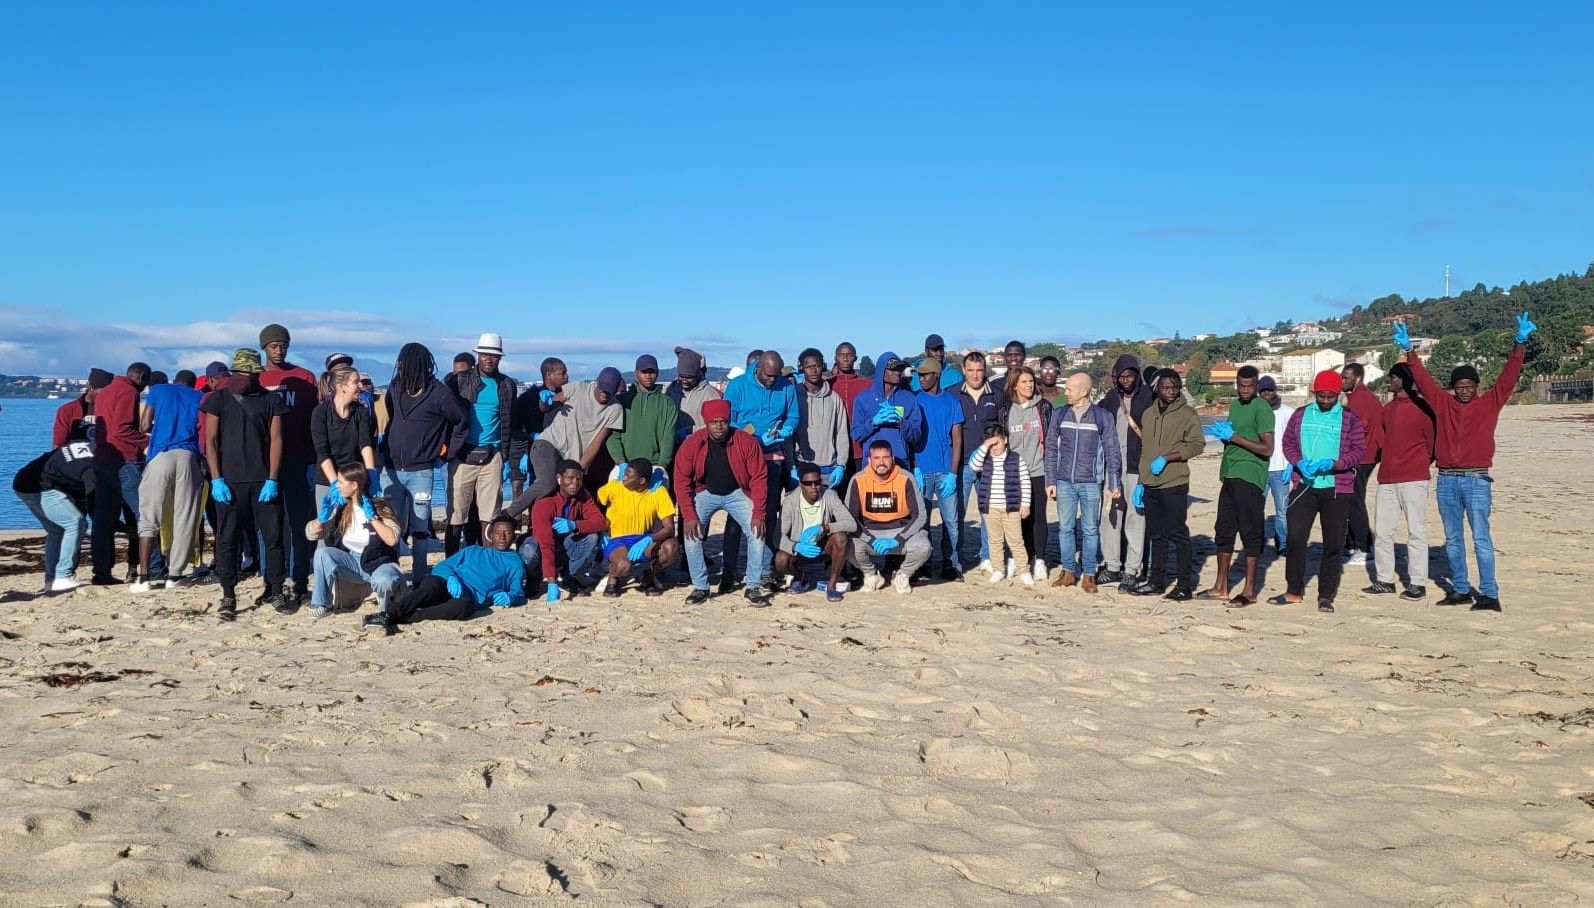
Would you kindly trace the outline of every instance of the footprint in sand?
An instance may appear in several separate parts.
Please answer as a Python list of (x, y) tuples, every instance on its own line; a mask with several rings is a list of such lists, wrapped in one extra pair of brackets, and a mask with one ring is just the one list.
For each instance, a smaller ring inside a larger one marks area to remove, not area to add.
[(1029, 771), (1033, 765), (1029, 755), (982, 743), (949, 739), (933, 739), (920, 745), (919, 758), (933, 776), (979, 780), (1004, 781)]
[(701, 806), (676, 809), (673, 813), (678, 823), (683, 827), (696, 832), (709, 832), (716, 831), (724, 825), (729, 816), (723, 807), (711, 806)]
[(624, 777), (632, 782), (643, 792), (660, 793), (666, 790), (668, 786), (666, 782), (656, 774), (643, 770), (627, 773)]

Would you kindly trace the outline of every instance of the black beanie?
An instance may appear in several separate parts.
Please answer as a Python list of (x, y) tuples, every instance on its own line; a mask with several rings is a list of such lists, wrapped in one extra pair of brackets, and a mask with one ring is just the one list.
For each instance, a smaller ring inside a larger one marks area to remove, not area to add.
[(274, 342), (291, 343), (290, 333), (287, 328), (279, 324), (269, 324), (260, 331), (259, 338), (259, 344), (262, 349), (269, 344)]
[(675, 347), (674, 351), (677, 356), (677, 376), (702, 377), (704, 370), (704, 359), (701, 354), (689, 348), (683, 347)]
[(1470, 380), (1476, 383), (1482, 383), (1477, 368), (1469, 364), (1464, 364), (1456, 367), (1452, 370), (1450, 378), (1450, 384), (1452, 388), (1458, 382), (1464, 380)]
[(95, 368), (91, 368), (88, 378), (88, 386), (95, 390), (103, 389), (109, 385), (113, 379), (113, 374), (103, 369)]

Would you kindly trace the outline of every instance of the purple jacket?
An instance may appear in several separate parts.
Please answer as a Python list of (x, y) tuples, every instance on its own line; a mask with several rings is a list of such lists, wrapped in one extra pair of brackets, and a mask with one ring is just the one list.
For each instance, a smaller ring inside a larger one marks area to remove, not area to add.
[[(1367, 444), (1365, 428), (1361, 420), (1347, 407), (1342, 407), (1342, 424), (1340, 438), (1340, 450), (1333, 467), (1336, 494), (1354, 494), (1356, 469), (1365, 455)], [(1283, 450), (1288, 461), (1293, 466), (1302, 459), (1300, 435), (1303, 417), (1308, 407), (1317, 406), (1312, 401), (1296, 409), (1289, 422), (1283, 437)], [(1290, 473), (1292, 486), (1303, 481), (1299, 471), (1292, 469)]]

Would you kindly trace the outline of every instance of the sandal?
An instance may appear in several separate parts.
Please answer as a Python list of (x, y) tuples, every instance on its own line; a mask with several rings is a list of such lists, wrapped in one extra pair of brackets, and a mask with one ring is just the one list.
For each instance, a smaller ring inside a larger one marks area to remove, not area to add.
[(1232, 608), (1243, 608), (1255, 604), (1255, 598), (1247, 596), (1242, 593), (1236, 595), (1232, 598), (1228, 600), (1227, 605)]
[(1280, 594), (1267, 600), (1269, 604), (1280, 606), (1299, 604), (1297, 601), (1293, 601), (1288, 598), (1288, 594)]
[(1195, 596), (1194, 599), (1205, 601), (1213, 601), (1226, 599), (1228, 597), (1219, 595), (1210, 590), (1205, 590)]
[(1325, 613), (1333, 613), (1335, 610), (1332, 600), (1320, 599), (1317, 605), (1317, 611)]

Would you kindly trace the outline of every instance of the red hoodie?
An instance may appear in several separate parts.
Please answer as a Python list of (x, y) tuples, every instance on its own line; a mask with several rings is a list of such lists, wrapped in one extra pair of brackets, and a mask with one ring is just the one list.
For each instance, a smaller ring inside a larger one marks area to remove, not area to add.
[(124, 376), (117, 376), (96, 397), (94, 408), (100, 427), (95, 446), (95, 460), (117, 465), (141, 462), (148, 437), (138, 427), (139, 390)]
[(1382, 419), (1383, 404), (1363, 383), (1347, 396), (1347, 406), (1362, 422), (1366, 430), (1366, 450), (1361, 463), (1362, 467), (1379, 463), (1384, 442), (1384, 433)]
[(1383, 435), (1384, 450), (1377, 476), (1380, 485), (1427, 480), (1431, 478), (1430, 467), (1433, 460), (1435, 440), (1435, 422), (1409, 397), (1397, 396), (1384, 406), (1381, 424)]
[[(873, 386), (873, 382), (855, 371), (849, 374), (836, 371), (832, 377), (831, 389), (843, 402), (843, 413), (850, 419), (854, 402), (859, 395)], [(853, 458), (857, 460), (862, 458), (861, 448), (857, 441), (853, 441), (851, 445)]]
[(1407, 356), (1415, 382), (1435, 412), (1437, 421), (1436, 461), (1440, 469), (1486, 469), (1491, 467), (1495, 450), (1495, 434), (1500, 413), (1516, 386), (1524, 361), (1524, 347), (1519, 344), (1514, 347), (1494, 385), (1488, 391), (1481, 391), (1469, 404), (1462, 404), (1446, 389), (1442, 389), (1416, 356)]
[(590, 496), (583, 490), (574, 498), (567, 498), (558, 492), (539, 500), (532, 506), (529, 519), (532, 536), (537, 540), (543, 580), (550, 581), (556, 579), (557, 557), (555, 536), (552, 526), (554, 519), (561, 517), (572, 520), (576, 525), (576, 534), (603, 533), (607, 527), (606, 518)]

